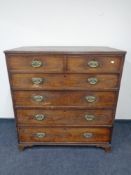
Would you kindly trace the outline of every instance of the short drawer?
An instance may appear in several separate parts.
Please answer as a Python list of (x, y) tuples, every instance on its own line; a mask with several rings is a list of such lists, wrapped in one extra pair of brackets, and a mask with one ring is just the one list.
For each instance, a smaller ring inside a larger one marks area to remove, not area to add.
[(61, 106), (68, 106), (66, 107), (74, 106), (78, 107), (78, 106), (90, 108), (103, 108), (103, 107), (107, 108), (111, 107), (109, 108), (115, 107), (116, 103), (116, 96), (117, 98), (116, 92), (96, 92), (78, 91), (38, 91), (40, 92), (34, 91), (14, 91), (13, 94), (14, 102), (16, 106), (27, 107), (35, 107), (54, 106), (58, 107)]
[(50, 55), (40, 55), (34, 54), (32, 55), (28, 54), (24, 55), (20, 54), (22, 55), (8, 55), (7, 60), (7, 62), (9, 70), (13, 71), (17, 71), (30, 72), (28, 71), (37, 72), (62, 72), (63, 70), (63, 60), (64, 56)]
[(89, 73), (93, 73), (98, 72), (96, 73), (103, 72), (107, 72), (111, 73), (116, 72), (120, 72), (120, 71), (122, 64), (122, 59), (121, 57), (116, 55), (117, 56), (101, 55), (88, 55), (86, 56), (68, 56), (68, 71), (70, 72), (74, 72)]
[(11, 80), (12, 88), (15, 89), (19, 89), (24, 90), (22, 89), (31, 90), (35, 90), (40, 89), (45, 90), (58, 90), (64, 89), (71, 90), (69, 89), (87, 90), (85, 89), (92, 90), (103, 90), (114, 89), (118, 89), (119, 80), (119, 76), (116, 74), (107, 74), (109, 75), (103, 74), (59, 74), (12, 74), (11, 76)]
[(40, 126), (40, 125), (45, 126), (66, 126), (64, 125), (71, 126), (82, 126), (101, 125), (112, 125), (114, 116), (114, 114), (112, 110), (77, 110), (79, 109), (73, 110), (43, 110), (35, 109), (37, 110), (21, 109), (17, 109), (16, 111), (18, 124), (21, 125)]
[(33, 142), (53, 143), (95, 143), (108, 142), (110, 141), (110, 137), (111, 131), (109, 128), (45, 128), (41, 127), (37, 128), (33, 127), (34, 128), (28, 127), (18, 128), (19, 134), (19, 138), (20, 142)]

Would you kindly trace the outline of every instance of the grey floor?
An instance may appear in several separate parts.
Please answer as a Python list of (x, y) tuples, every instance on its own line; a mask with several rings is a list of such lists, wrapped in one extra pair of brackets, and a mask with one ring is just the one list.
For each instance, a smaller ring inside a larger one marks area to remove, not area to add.
[(127, 121), (128, 122), (116, 122), (114, 129), (112, 145), (113, 145), (113, 149), (111, 153), (106, 153), (101, 149), (97, 148), (85, 147), (59, 147), (53, 146), (39, 147), (29, 148), (22, 152), (19, 152), (17, 145), (15, 126), (14, 120), (7, 120), (1, 119), (0, 122), (0, 175), (131, 175), (131, 122)]

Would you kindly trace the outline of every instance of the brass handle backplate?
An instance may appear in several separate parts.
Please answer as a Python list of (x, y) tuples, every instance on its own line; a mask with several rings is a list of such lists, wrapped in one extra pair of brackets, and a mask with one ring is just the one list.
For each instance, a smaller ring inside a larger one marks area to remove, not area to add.
[(36, 114), (34, 117), (35, 120), (40, 121), (44, 120), (45, 119), (45, 115), (41, 114)]
[(96, 101), (96, 97), (94, 96), (86, 96), (85, 98), (87, 102), (91, 103)]
[(86, 138), (92, 138), (93, 136), (93, 134), (91, 133), (87, 133), (89, 132), (85, 133), (82, 135)]
[(47, 135), (44, 133), (37, 133), (34, 135), (38, 138), (43, 138)]
[(88, 66), (91, 68), (95, 68), (99, 67), (99, 62), (95, 60), (92, 60), (88, 62)]
[(33, 66), (31, 67), (37, 68), (42, 66), (43, 65), (42, 61), (38, 60), (33, 60), (31, 64)]
[(32, 99), (37, 102), (42, 102), (44, 100), (44, 96), (38, 95), (34, 95), (33, 97), (32, 95)]
[(95, 118), (95, 116), (90, 114), (87, 114), (84, 116), (87, 121), (93, 121)]
[(43, 82), (43, 78), (39, 78), (36, 77), (32, 78), (32, 83), (36, 85), (42, 84)]
[(88, 80), (89, 84), (94, 85), (98, 83), (98, 79), (95, 77), (92, 77), (88, 78)]

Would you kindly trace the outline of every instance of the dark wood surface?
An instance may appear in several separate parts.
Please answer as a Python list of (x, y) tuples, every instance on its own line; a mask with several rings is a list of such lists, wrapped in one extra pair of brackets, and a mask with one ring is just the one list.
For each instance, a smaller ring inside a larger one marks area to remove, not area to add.
[[(52, 73), (56, 72), (59, 73), (63, 72), (64, 66), (63, 61), (64, 56), (52, 55), (51, 56), (47, 55), (48, 56), (42, 55), (41, 56), (35, 55), (16, 55), (18, 56), (13, 55), (9, 55), (8, 58), (8, 65), (10, 70), (17, 71), (22, 71), (26, 72), (30, 71), (37, 72), (54, 72)], [(33, 60), (38, 60), (42, 62), (42, 66), (41, 66), (37, 68), (32, 67), (32, 61), (35, 61)]]
[[(93, 145), (104, 148), (107, 152), (111, 150), (111, 141), (113, 124), (119, 91), (122, 72), (124, 61), (125, 51), (104, 47), (84, 47), (24, 47), (11, 50), (5, 51), (10, 83), (14, 109), (16, 120), (17, 133), (18, 135), (19, 148), (22, 149), (27, 146), (38, 145), (40, 144), (45, 145), (63, 144), (68, 145)], [(98, 61), (99, 66), (95, 68), (89, 68), (89, 62), (93, 60)], [(34, 84), (31, 78), (42, 78), (43, 82), (39, 84)], [(39, 67), (32, 67), (32, 61), (37, 60), (43, 64)], [(43, 101), (37, 102), (32, 98), (37, 95), (43, 96)], [(97, 78), (98, 82), (93, 85), (89, 83), (88, 78)], [(33, 118), (38, 114), (44, 115), (44, 119), (40, 121)], [(96, 100), (93, 102), (88, 102), (86, 98), (88, 96), (95, 96)], [(41, 138), (37, 138), (35, 134), (39, 133), (45, 133), (45, 137)], [(91, 138), (85, 138), (82, 134), (87, 133), (91, 134)], [(95, 117), (91, 120), (87, 120), (86, 115), (92, 115)]]
[[(68, 64), (67, 62), (68, 65), (67, 70), (69, 72), (86, 73), (97, 73), (102, 72), (100, 73), (106, 72), (111, 73), (115, 72), (119, 72), (120, 70), (122, 60), (118, 58), (122, 58), (119, 56), (115, 56), (101, 55), (97, 56), (99, 55), (90, 55), (88, 56), (69, 56), (67, 57), (68, 61), (67, 60)], [(99, 62), (99, 66), (96, 68), (90, 68), (88, 65), (88, 64), (90, 60), (97, 60)]]
[[(20, 127), (22, 128), (19, 128), (19, 135), (21, 142), (58, 142), (74, 142), (79, 143), (83, 142), (94, 143), (105, 142), (109, 142), (110, 138), (111, 130), (108, 128), (76, 128), (70, 128), (66, 127), (60, 128), (45, 128), (41, 127), (37, 128), (33, 128), (27, 127), (29, 128), (24, 127)], [(38, 133), (45, 133), (45, 137), (43, 138), (38, 138), (36, 134)], [(84, 137), (84, 133), (90, 133), (93, 135), (89, 138)]]
[[(15, 91), (14, 93), (13, 91), (14, 102), (16, 106), (23, 107), (35, 107), (54, 106), (69, 106), (67, 107), (73, 106), (77, 107), (78, 106), (84, 106), (88, 108), (94, 108), (92, 107), (100, 108), (104, 108), (102, 107), (109, 108), (114, 107), (115, 105), (116, 97), (116, 93), (114, 92), (97, 92), (79, 91), (39, 91), (40, 92), (32, 91)], [(34, 96), (38, 96), (37, 95), (43, 96), (43, 98), (44, 98), (42, 102), (37, 102), (34, 100), (33, 99)], [(92, 102), (88, 102), (85, 98), (87, 96), (94, 96), (96, 97), (96, 101)]]
[[(28, 54), (20, 55), (22, 54), (16, 55), (9, 54), (7, 55), (8, 61), (8, 66), (10, 71), (15, 72), (26, 73), (24, 72), (37, 73), (64, 73), (62, 72), (69, 73), (115, 73), (119, 73), (120, 71), (122, 60), (122, 56), (118, 55), (114, 56), (114, 55), (88, 55), (68, 55), (68, 56), (52, 54), (53, 55), (48, 55), (44, 54), (40, 55), (34, 54)], [(96, 68), (90, 68), (88, 65), (89, 61), (91, 61), (92, 60), (96, 60), (99, 62), (99, 66)], [(33, 60), (38, 60), (42, 62), (42, 66), (36, 68), (32, 67), (32, 61), (35, 61)]]
[[(81, 110), (75, 109), (76, 110), (69, 109), (65, 110), (59, 109), (61, 110), (39, 110), (41, 109), (34, 110), (24, 109), (26, 110), (21, 109), (17, 109), (16, 114), (17, 112), (17, 118), (19, 126), (42, 126), (106, 126), (111, 126), (113, 122), (114, 114), (113, 110)], [(44, 119), (40, 121), (38, 120), (36, 120), (35, 116), (37, 115), (40, 114), (44, 115)], [(91, 120), (87, 120), (86, 117), (88, 115), (92, 115), (95, 117)]]
[[(116, 90), (118, 89), (119, 75), (117, 74), (107, 74), (109, 75), (103, 74), (12, 74), (11, 76), (11, 80), (12, 88), (15, 90), (58, 90), (103, 90), (101, 91), (108, 90)], [(32, 78), (42, 78), (43, 82), (39, 84), (36, 84), (32, 82)], [(91, 78), (97, 78), (98, 82), (95, 84), (90, 84), (89, 80), (88, 79)]]
[(113, 53), (113, 54), (117, 53), (124, 54), (127, 52), (121, 50), (109, 47), (99, 46), (25, 46), (27, 47), (23, 47), (15, 48), (10, 50), (6, 50), (5, 53), (36, 53), (40, 52), (41, 54), (41, 52), (48, 53), (71, 53), (75, 54), (82, 53), (80, 54), (87, 53), (103, 53), (101, 54), (110, 53), (108, 54)]

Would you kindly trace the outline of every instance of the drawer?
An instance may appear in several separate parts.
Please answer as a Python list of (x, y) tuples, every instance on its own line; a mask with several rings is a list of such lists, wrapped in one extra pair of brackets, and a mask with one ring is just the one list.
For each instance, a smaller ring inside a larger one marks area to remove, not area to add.
[(14, 101), (16, 106), (27, 107), (35, 107), (54, 106), (58, 107), (61, 106), (69, 107), (72, 106), (79, 106), (92, 108), (101, 108), (105, 107), (106, 108), (110, 108), (115, 107), (116, 101), (116, 96), (117, 98), (116, 92), (96, 92), (78, 91), (35, 91), (14, 91), (13, 94)]
[(31, 55), (27, 54), (28, 55), (9, 55), (7, 59), (7, 63), (8, 63), (9, 70), (13, 71), (17, 71), (30, 72), (28, 71), (37, 72), (62, 72), (63, 70), (63, 60), (64, 56), (50, 55), (34, 55), (36, 54)]
[(99, 90), (118, 89), (119, 77), (117, 74), (107, 74), (109, 75), (103, 74), (79, 74), (12, 74), (11, 77), (12, 88), (15, 89), (37, 90), (37, 89), (50, 90), (56, 89), (57, 90), (65, 89), (69, 90), (72, 89), (87, 90), (85, 89), (92, 90)]
[(64, 125), (71, 126), (82, 126), (101, 125), (112, 125), (114, 114), (112, 110), (77, 110), (79, 109), (73, 110), (38, 110), (40, 109), (34, 110), (29, 110), (22, 109), (24, 110), (18, 109), (16, 111), (18, 124), (21, 125), (28, 125), (41, 126), (39, 125), (46, 126), (59, 126), (61, 125), (66, 126)]
[(97, 55), (89, 55), (85, 56), (68, 56), (68, 71), (70, 72), (87, 73), (93, 73), (98, 72), (96, 73), (103, 72), (111, 73), (116, 72), (120, 72), (122, 60), (123, 59), (119, 56)]
[(34, 128), (28, 127), (18, 128), (19, 134), (19, 138), (20, 142), (33, 142), (53, 143), (90, 143), (109, 142), (110, 138), (111, 130), (108, 128), (45, 128), (41, 127), (37, 128), (33, 127)]

